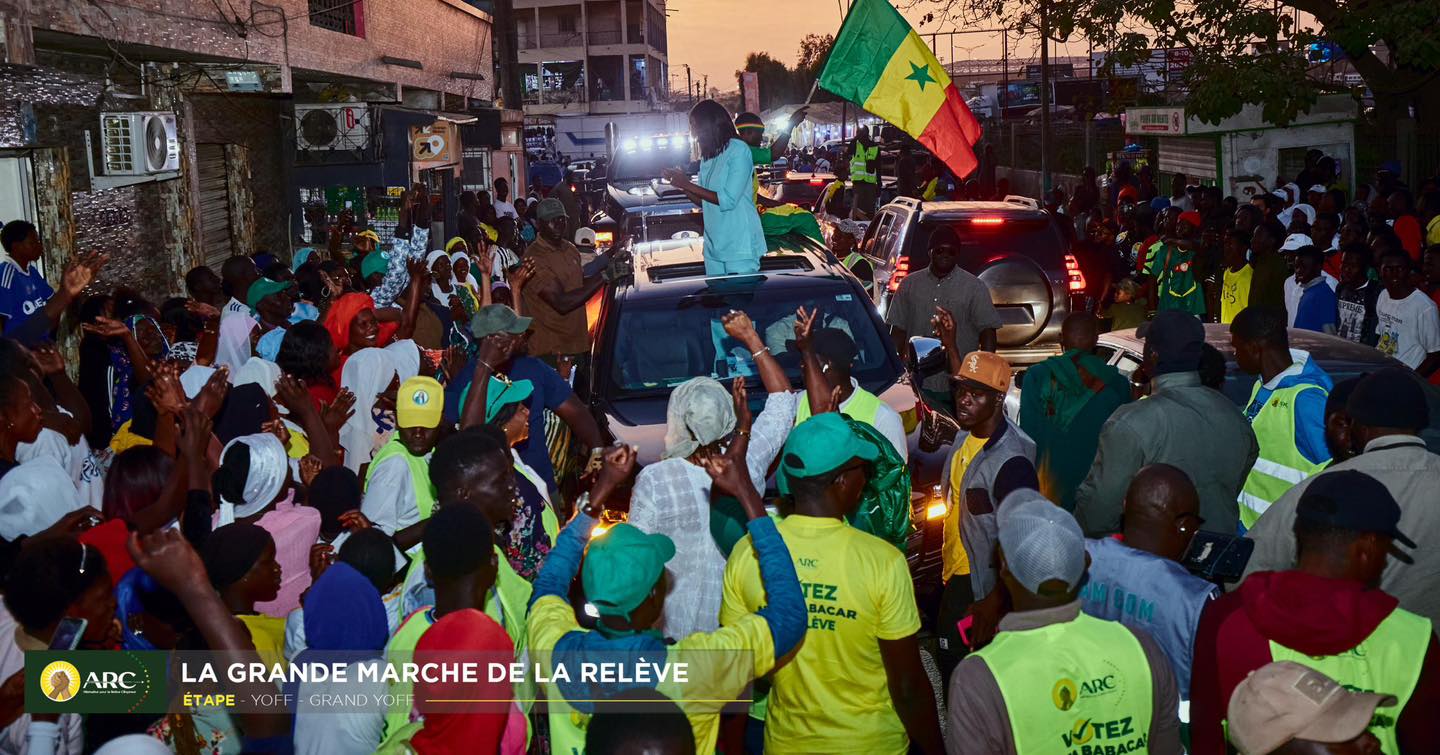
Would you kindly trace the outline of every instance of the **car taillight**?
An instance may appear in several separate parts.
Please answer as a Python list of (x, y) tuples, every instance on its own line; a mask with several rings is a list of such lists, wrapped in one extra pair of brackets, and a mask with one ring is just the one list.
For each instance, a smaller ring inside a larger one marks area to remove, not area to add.
[(1087, 282), (1083, 273), (1080, 268), (1077, 258), (1072, 254), (1067, 253), (1064, 257), (1064, 263), (1068, 279), (1068, 290), (1071, 292), (1083, 292), (1087, 287)]
[(978, 225), (993, 226), (1005, 224), (1006, 220), (1002, 217), (976, 217), (971, 219), (971, 225)]
[(811, 186), (823, 186), (824, 181), (820, 179), (810, 179), (807, 183)]
[(907, 256), (902, 256), (897, 259), (895, 266), (887, 286), (888, 290), (892, 293), (897, 291), (901, 283), (908, 275), (910, 271), (910, 263)]

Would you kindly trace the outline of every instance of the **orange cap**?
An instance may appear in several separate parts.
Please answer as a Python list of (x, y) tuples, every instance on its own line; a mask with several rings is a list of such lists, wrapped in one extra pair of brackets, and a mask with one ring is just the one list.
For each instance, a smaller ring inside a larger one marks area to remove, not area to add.
[(1011, 379), (1010, 365), (1006, 359), (995, 353), (983, 351), (972, 351), (963, 358), (960, 370), (951, 376), (952, 380), (972, 382), (1001, 393), (1005, 393), (1009, 387)]

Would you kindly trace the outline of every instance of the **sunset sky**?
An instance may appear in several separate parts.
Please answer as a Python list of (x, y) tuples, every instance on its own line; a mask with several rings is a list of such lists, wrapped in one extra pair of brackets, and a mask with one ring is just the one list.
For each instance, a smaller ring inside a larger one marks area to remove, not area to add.
[[(723, 91), (736, 89), (734, 73), (751, 51), (765, 51), (787, 64), (794, 64), (800, 40), (809, 33), (832, 34), (838, 31), (842, 17), (839, 0), (668, 0), (669, 18), (669, 61), (672, 78), (684, 89), (685, 64), (689, 64), (697, 78), (709, 75), (711, 86)], [(958, 35), (955, 39), (955, 59), (1000, 57), (1001, 41), (997, 33)], [(922, 2), (910, 10), (903, 10), (909, 0), (893, 0), (915, 26), (928, 9)], [(940, 37), (936, 51), (942, 62), (948, 62), (951, 47), (945, 37)], [(1071, 43), (1067, 53), (1063, 45), (1057, 46), (1056, 54), (1085, 55), (1084, 44)], [(939, 22), (916, 29), (923, 34), (933, 31), (948, 31), (954, 27)], [(1018, 45), (1025, 56), (1033, 53), (1034, 43), (1021, 40)], [(756, 13), (770, 12), (770, 18), (756, 18)], [(1012, 36), (1012, 55), (1017, 40)], [(979, 46), (971, 52), (964, 48)]]

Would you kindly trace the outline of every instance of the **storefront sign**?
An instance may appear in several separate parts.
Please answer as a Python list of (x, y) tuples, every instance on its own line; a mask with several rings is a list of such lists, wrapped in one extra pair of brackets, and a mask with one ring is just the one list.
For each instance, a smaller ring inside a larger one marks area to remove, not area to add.
[(1163, 135), (1184, 135), (1186, 118), (1184, 108), (1131, 108), (1126, 111), (1127, 117), (1126, 134)]
[(447, 121), (437, 121), (429, 126), (410, 127), (411, 156), (414, 161), (446, 164), (456, 162), (459, 156), (457, 131), (454, 123)]

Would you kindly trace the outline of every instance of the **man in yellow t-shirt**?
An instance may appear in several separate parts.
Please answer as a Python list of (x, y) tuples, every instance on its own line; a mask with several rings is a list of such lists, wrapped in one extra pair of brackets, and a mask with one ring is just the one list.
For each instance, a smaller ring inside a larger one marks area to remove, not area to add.
[[(804, 637), (805, 606), (791, 557), (750, 480), (744, 460), (748, 441), (740, 435), (725, 455), (706, 462), (715, 490), (737, 497), (747, 516), (749, 533), (759, 553), (769, 607), (740, 617), (716, 632), (690, 634), (669, 645), (655, 626), (661, 616), (668, 583), (665, 565), (675, 554), (674, 543), (666, 535), (648, 534), (625, 522), (591, 538), (606, 502), (634, 471), (635, 451), (622, 445), (608, 451), (593, 490), (580, 503), (580, 512), (561, 533), (536, 579), (528, 620), (530, 649), (545, 678), (555, 681), (544, 684), (549, 703), (553, 753), (580, 753), (590, 718), (612, 698), (624, 696), (625, 685), (585, 682), (578, 667), (585, 663), (619, 663), (619, 676), (639, 677), (631, 663), (649, 669), (662, 665), (687, 664), (685, 683), (630, 683), (628, 688), (651, 687), (676, 702), (690, 719), (697, 753), (713, 753), (718, 739), (719, 715), (724, 702), (747, 703), (744, 691), (753, 679), (772, 670), (776, 659), (793, 651)], [(594, 631), (579, 626), (567, 595), (578, 570), (587, 600), (599, 613)], [(557, 665), (568, 669), (569, 681), (561, 681)]]
[(1220, 322), (1224, 324), (1231, 323), (1237, 314), (1248, 306), (1253, 269), (1247, 262), (1245, 257), (1249, 241), (1244, 232), (1232, 230), (1227, 235), (1223, 245), (1223, 258), (1224, 266), (1219, 305)]
[[(845, 522), (860, 503), (869, 464), (879, 455), (876, 446), (857, 435), (837, 413), (829, 412), (808, 419), (793, 430), (781, 455), (780, 486), (795, 495), (795, 510), (778, 527), (802, 583), (810, 617), (805, 641), (796, 655), (773, 675), (765, 732), (765, 752), (835, 752), (906, 753), (912, 740), (924, 752), (939, 752), (941, 743), (933, 691), (922, 667), (916, 635), (921, 626), (905, 556), (892, 545)], [(749, 540), (742, 540), (735, 548), (725, 570), (721, 617), (723, 627), (739, 626), (767, 601), (767, 586), (761, 580), (756, 551)]]

